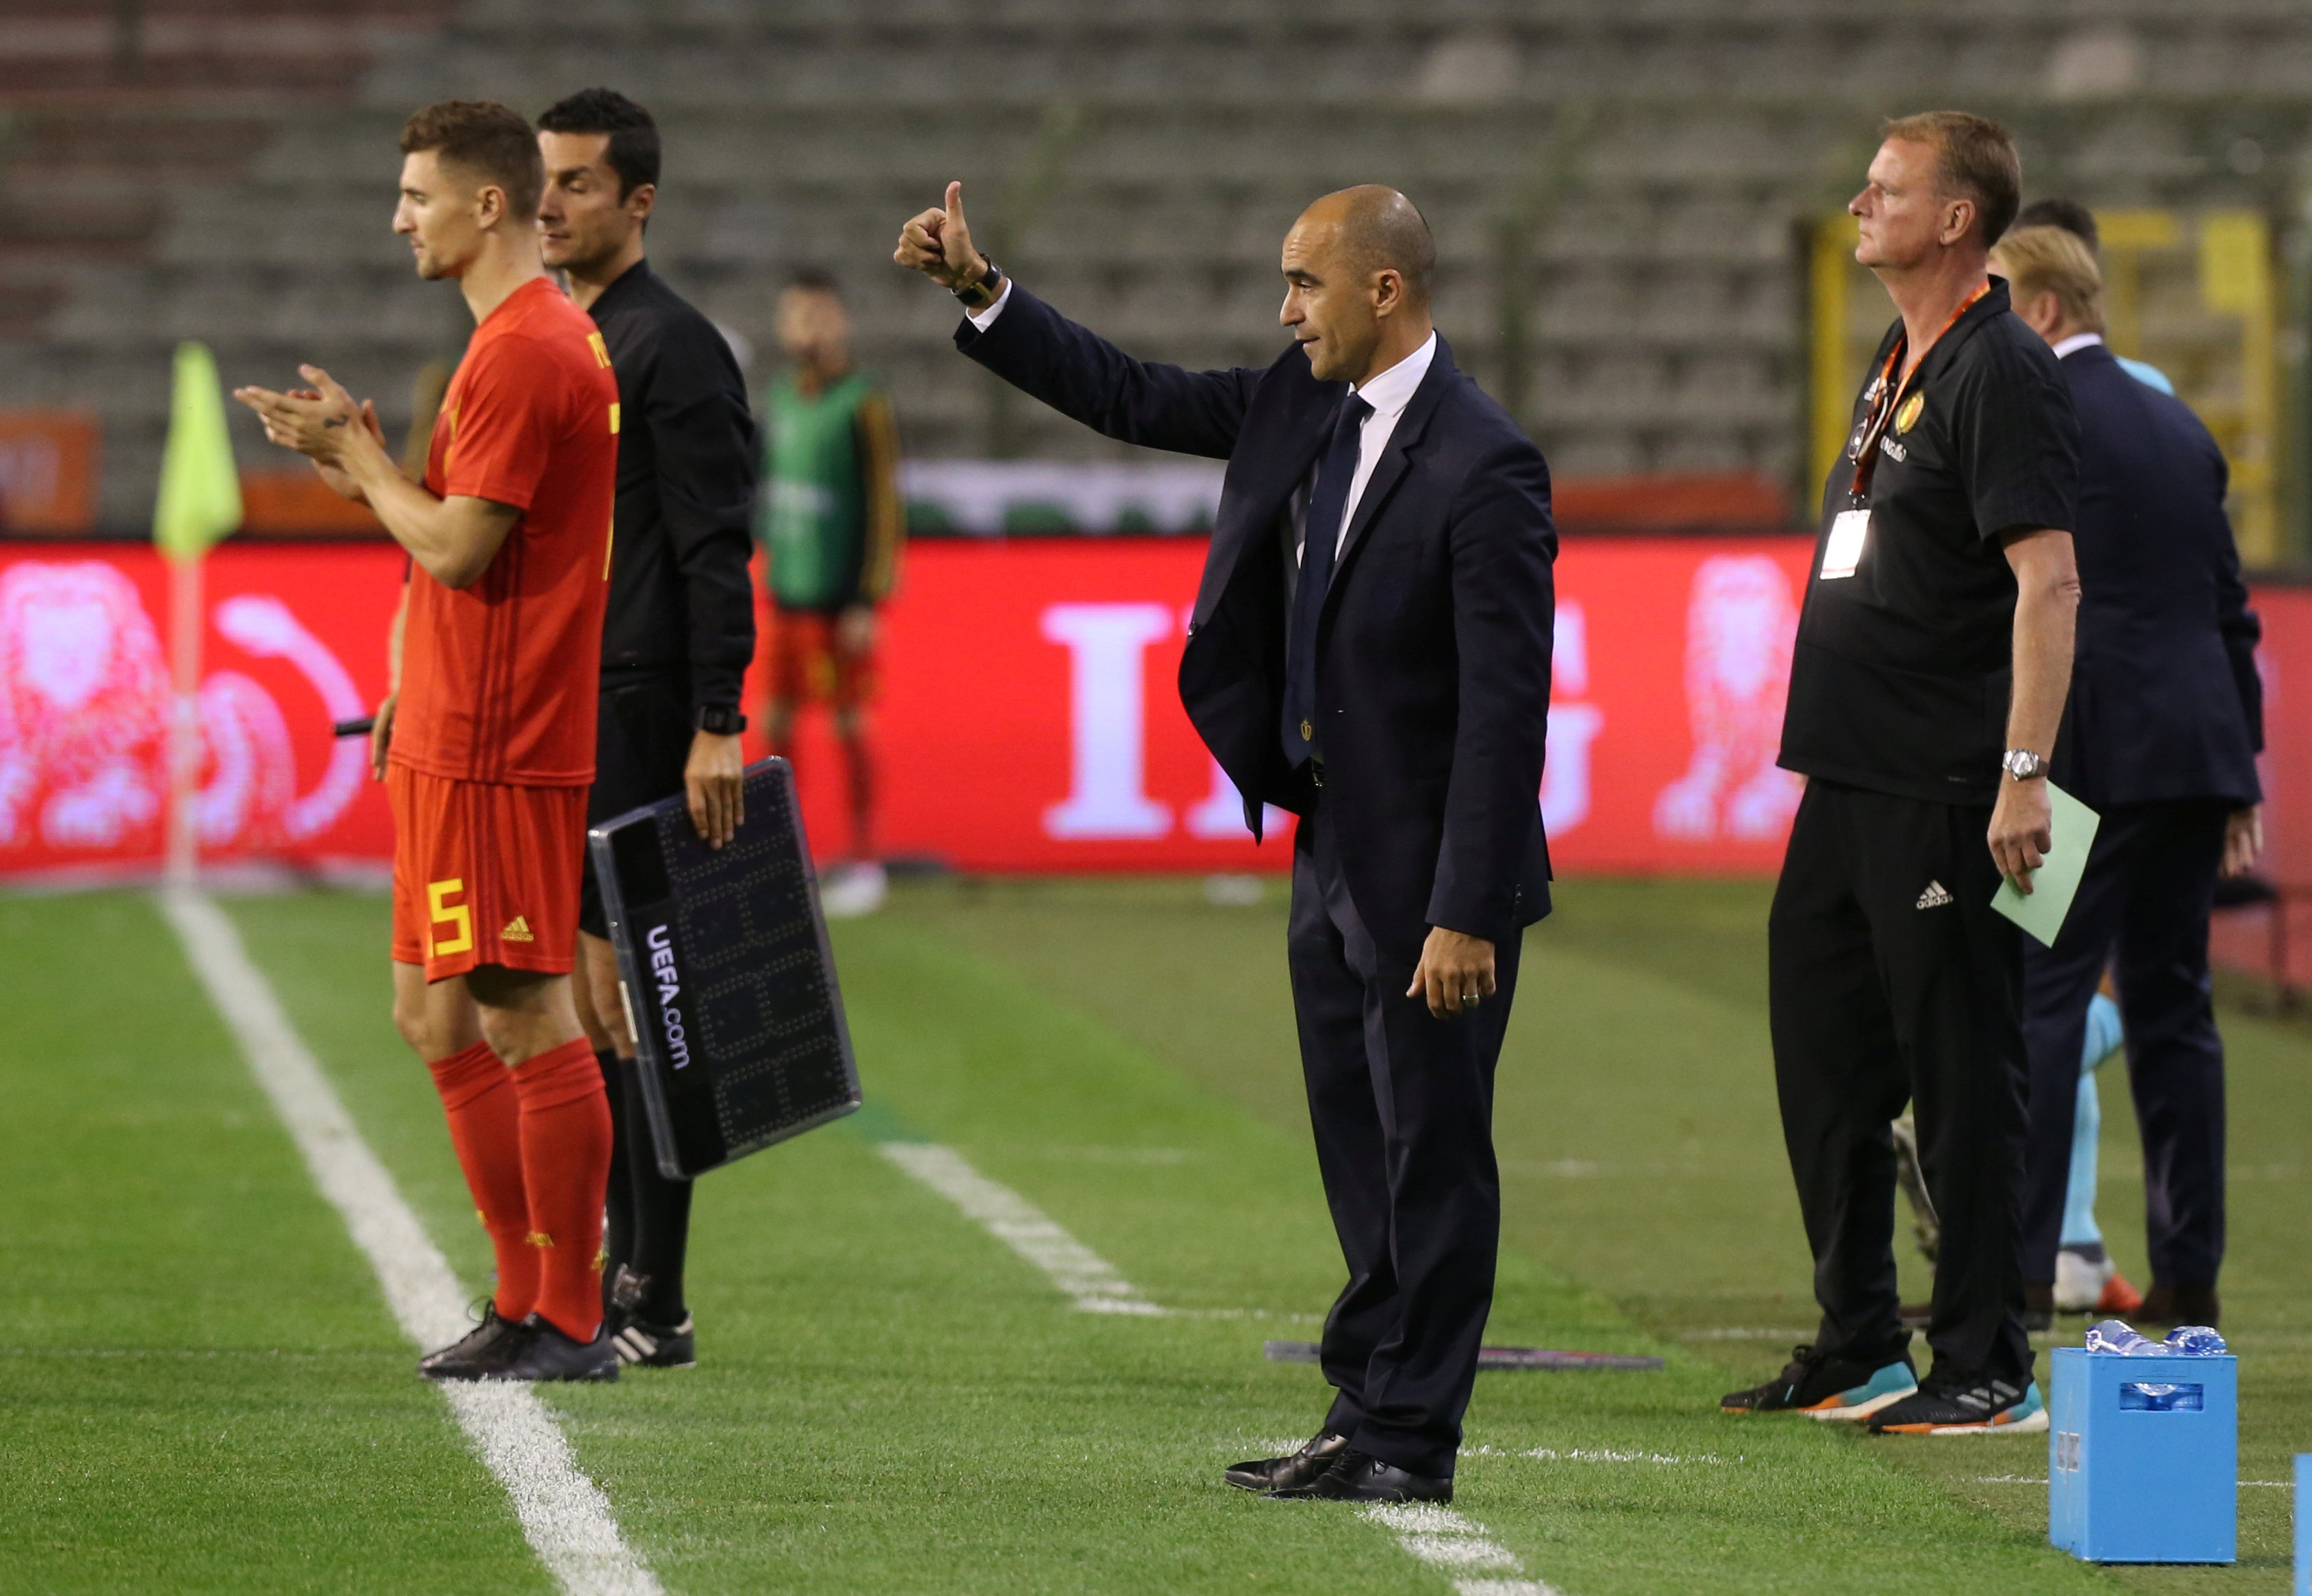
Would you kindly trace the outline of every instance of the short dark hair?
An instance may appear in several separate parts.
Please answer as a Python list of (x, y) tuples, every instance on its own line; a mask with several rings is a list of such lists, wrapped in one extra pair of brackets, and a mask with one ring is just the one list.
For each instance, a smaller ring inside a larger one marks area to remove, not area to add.
[(2099, 230), (2092, 212), (2084, 204), (2067, 198), (2044, 198), (2023, 207), (2011, 225), (2016, 228), (2030, 226), (2053, 226), (2072, 234), (2082, 241), (2091, 252), (2100, 250)]
[(842, 298), (841, 287), (833, 274), (824, 268), (813, 267), (799, 269), (793, 273), (787, 285), (788, 290), (825, 294), (838, 300)]
[(1987, 250), (2013, 222), (2020, 203), (2021, 167), (2019, 154), (2011, 134), (1998, 122), (1964, 111), (1940, 110), (1887, 119), (1880, 128), (1881, 138), (1927, 144), (1936, 148), (1944, 181), (1975, 204), (1982, 224), (1982, 244)]
[(519, 114), (499, 102), (482, 101), (447, 101), (425, 107), (407, 119), (398, 145), (403, 154), (434, 151), (442, 163), (456, 165), (502, 188), (510, 211), (527, 219), (535, 219), (544, 188), (543, 162), (531, 128)]
[(609, 136), (605, 160), (619, 180), (621, 200), (637, 188), (659, 182), (661, 161), (661, 144), (656, 123), (647, 110), (619, 92), (603, 86), (582, 90), (557, 101), (538, 118), (539, 131), (563, 134), (601, 134)]

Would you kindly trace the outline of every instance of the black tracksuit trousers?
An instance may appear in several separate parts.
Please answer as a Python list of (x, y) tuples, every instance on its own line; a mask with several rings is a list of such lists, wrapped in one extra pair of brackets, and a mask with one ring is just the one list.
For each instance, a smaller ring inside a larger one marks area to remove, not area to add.
[(2022, 932), (1989, 908), (2001, 879), (1985, 843), (1987, 807), (1930, 802), (1848, 787), (1817, 778), (1809, 782), (1795, 820), (1770, 918), (1770, 1010), (1779, 1101), (1823, 1313), (1817, 1346), (1876, 1365), (1903, 1356), (1910, 1337), (1901, 1327), (1893, 1244), (1896, 1174), (1889, 1123), (1914, 1103), (1922, 1170), (1942, 1227), (1928, 1340), (1944, 1375), (2028, 1380), (2032, 1356), (2021, 1320), (2020, 1213), (2027, 1076), (2021, 1024)]

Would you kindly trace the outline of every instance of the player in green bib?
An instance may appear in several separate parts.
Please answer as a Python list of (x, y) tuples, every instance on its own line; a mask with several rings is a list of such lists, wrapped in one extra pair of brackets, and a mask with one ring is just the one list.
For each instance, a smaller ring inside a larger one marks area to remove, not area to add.
[(765, 463), (757, 530), (766, 551), (771, 608), (769, 698), (763, 721), (774, 752), (793, 759), (795, 717), (813, 702), (826, 702), (846, 765), (853, 829), (847, 864), (832, 874), (821, 899), (831, 916), (870, 912), (881, 903), (888, 885), (873, 848), (874, 770), (866, 715), (873, 694), (876, 608), (892, 591), (906, 527), (898, 481), (898, 441), (890, 401), (877, 382), (851, 362), (848, 316), (831, 277), (808, 272), (796, 277), (779, 300), (776, 330), (791, 364), (764, 396)]

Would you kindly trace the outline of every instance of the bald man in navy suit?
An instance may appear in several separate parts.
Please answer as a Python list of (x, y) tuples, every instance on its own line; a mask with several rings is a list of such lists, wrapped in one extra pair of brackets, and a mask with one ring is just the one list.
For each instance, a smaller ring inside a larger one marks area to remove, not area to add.
[(1283, 242), (1282, 320), (1293, 344), (1265, 368), (1197, 373), (1134, 359), (1035, 298), (972, 249), (958, 184), (942, 206), (908, 221), (895, 258), (955, 292), (968, 313), (956, 336), (962, 352), (1028, 393), (1113, 438), (1229, 461), (1178, 680), (1189, 717), (1239, 791), (1256, 837), (1267, 802), (1298, 814), (1288, 960), (1320, 1172), (1350, 1276), (1326, 1323), (1320, 1361), (1336, 1396), (1317, 1436), (1290, 1456), (1237, 1464), (1228, 1482), (1273, 1495), (1367, 1502), (1447, 1501), (1492, 1293), (1501, 1214), (1490, 1125), (1493, 1074), (1516, 979), (1521, 929), (1549, 911), (1549, 865), (1538, 805), (1548, 704), (1555, 542), (1544, 459), (1510, 417), (1458, 369), (1428, 313), (1435, 248), (1423, 217), (1400, 193), (1371, 185), (1323, 197), (1302, 214)]

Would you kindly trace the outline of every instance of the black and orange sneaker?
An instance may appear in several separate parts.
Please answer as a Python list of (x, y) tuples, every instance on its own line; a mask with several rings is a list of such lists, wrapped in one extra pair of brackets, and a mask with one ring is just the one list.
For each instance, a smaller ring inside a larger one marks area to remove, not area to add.
[(1907, 1357), (1879, 1365), (1829, 1354), (1804, 1343), (1794, 1348), (1791, 1361), (1774, 1380), (1721, 1398), (1721, 1411), (1741, 1414), (1798, 1412), (1826, 1419), (1861, 1419), (1904, 1398), (1917, 1388), (1916, 1373)]
[(1873, 1434), (1951, 1435), (1998, 1431), (2013, 1434), (2044, 1433), (2048, 1427), (2048, 1417), (2037, 1382), (1966, 1375), (1940, 1378), (1938, 1369), (1913, 1394), (1874, 1413), (1868, 1425)]

